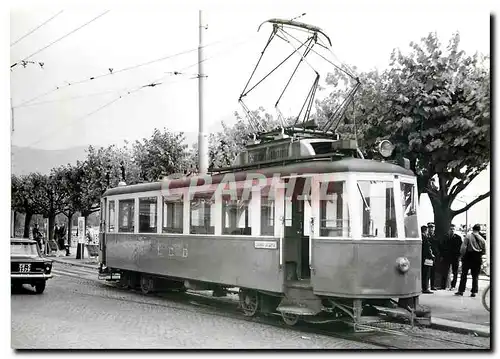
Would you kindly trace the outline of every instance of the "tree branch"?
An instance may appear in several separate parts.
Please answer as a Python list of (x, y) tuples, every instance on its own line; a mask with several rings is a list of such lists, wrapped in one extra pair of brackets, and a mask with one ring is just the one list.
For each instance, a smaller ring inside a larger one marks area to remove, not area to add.
[(488, 191), (488, 192), (481, 195), (475, 199), (467, 205), (461, 209), (457, 210), (452, 210), (452, 216), (455, 216), (466, 211), (472, 207), (474, 205), (484, 199), (490, 196), (490, 191)]

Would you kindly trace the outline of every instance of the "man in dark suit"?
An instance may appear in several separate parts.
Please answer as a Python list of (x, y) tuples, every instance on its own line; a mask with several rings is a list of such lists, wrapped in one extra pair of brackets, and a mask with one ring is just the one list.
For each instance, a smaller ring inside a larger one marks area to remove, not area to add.
[(433, 222), (429, 222), (427, 225), (428, 229), (427, 236), (429, 240), (430, 246), (431, 244), (432, 254), (435, 256), (432, 267), (430, 269), (430, 278), (431, 290), (437, 290), (436, 286), (438, 277), (439, 273), (438, 272), (439, 265), (442, 264), (437, 260), (440, 259), (439, 246), (439, 242), (435, 235), (434, 228), (435, 230), (435, 226)]
[(429, 290), (429, 286), (430, 274), (431, 269), (434, 258), (434, 256), (432, 252), (431, 245), (428, 235), (428, 229), (425, 225), (421, 227), (422, 239), (422, 267), (421, 265), (422, 273), (422, 294), (432, 294), (433, 292)]
[(452, 276), (451, 286), (450, 290), (454, 290), (457, 282), (458, 271), (460, 254), (460, 250), (462, 243), (462, 239), (459, 235), (455, 233), (455, 225), (451, 224), (449, 232), (445, 237), (442, 243), (440, 250), (442, 258), (442, 269), (443, 269), (441, 277), (441, 288), (445, 289), (447, 286), (447, 281), (450, 268), (451, 267), (453, 278)]

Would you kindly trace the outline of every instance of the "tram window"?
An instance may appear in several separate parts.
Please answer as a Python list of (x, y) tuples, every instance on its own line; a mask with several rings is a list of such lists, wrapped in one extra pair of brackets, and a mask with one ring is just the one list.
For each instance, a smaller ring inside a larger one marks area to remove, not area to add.
[(231, 198), (231, 196), (226, 194), (222, 196), (222, 234), (235, 235), (251, 235), (251, 221), (249, 207), (250, 209), (251, 196), (247, 199), (242, 197), (242, 191), (238, 191), (237, 198)]
[(135, 223), (134, 222), (134, 205), (135, 199), (129, 199), (125, 200), (119, 200), (119, 205), (118, 232), (134, 232), (134, 227)]
[(348, 237), (350, 230), (349, 216), (346, 197), (344, 192), (345, 186), (345, 181), (335, 181), (333, 182), (325, 182), (320, 184), (320, 236), (327, 237)]
[(261, 189), (261, 209), (260, 213), (261, 219), (260, 224), (261, 222), (261, 235), (270, 236), (274, 236), (275, 212), (275, 202), (272, 196), (272, 192), (270, 195), (271, 186), (267, 186)]
[(148, 197), (144, 198), (139, 198), (139, 233), (156, 233), (157, 229), (157, 197)]
[(360, 207), (363, 211), (362, 220), (362, 237), (397, 238), (397, 225), (395, 213), (395, 206), (393, 182), (387, 181), (358, 181), (358, 190), (361, 203)]
[(415, 188), (414, 184), (401, 182), (401, 190), (404, 222), (405, 237), (410, 238), (418, 238), (418, 224), (416, 210), (416, 204), (417, 206)]
[(116, 231), (115, 226), (115, 201), (113, 200), (114, 201), (109, 201), (108, 220), (108, 231), (110, 232), (114, 232)]
[(183, 233), (183, 200), (182, 195), (177, 198), (170, 198), (163, 197), (163, 222), (162, 233)]
[(212, 193), (196, 193), (193, 198), (190, 202), (190, 234), (214, 234), (215, 232), (214, 220), (213, 216), (215, 213), (215, 205), (214, 201), (212, 197)]

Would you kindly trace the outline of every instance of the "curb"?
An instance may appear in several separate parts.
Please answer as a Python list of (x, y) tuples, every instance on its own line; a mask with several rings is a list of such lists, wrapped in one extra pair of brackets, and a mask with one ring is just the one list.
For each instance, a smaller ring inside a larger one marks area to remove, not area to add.
[[(464, 326), (471, 324), (469, 323), (465, 323), (446, 320), (439, 318), (431, 317), (431, 323), (429, 327), (434, 329), (441, 330), (450, 331), (463, 334), (470, 334), (475, 335), (479, 337), (485, 337), (490, 338), (490, 333), (489, 328), (485, 326), (475, 324), (473, 325), (478, 327), (474, 328), (468, 328)], [(440, 323), (433, 322), (433, 320), (444, 321)], [(461, 325), (452, 325), (455, 323), (459, 324)], [(442, 323), (445, 321), (450, 323)], [(484, 329), (479, 327), (486, 327)]]
[(98, 264), (91, 264), (81, 263), (63, 260), (62, 260), (54, 258), (52, 260), (55, 262), (68, 265), (75, 266), (84, 267), (98, 270)]

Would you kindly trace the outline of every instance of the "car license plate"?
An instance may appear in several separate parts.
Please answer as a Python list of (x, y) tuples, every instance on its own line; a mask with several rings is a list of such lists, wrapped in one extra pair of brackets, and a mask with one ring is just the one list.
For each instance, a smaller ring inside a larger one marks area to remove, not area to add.
[(31, 264), (19, 264), (19, 271), (22, 272), (30, 272), (31, 268)]

